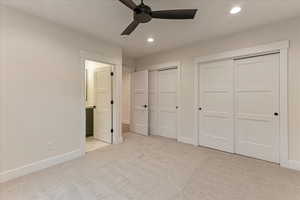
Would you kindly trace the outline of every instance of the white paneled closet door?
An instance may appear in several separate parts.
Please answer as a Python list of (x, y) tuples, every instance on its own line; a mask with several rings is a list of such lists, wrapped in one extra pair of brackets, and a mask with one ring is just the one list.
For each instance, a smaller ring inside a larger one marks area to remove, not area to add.
[(159, 135), (170, 138), (177, 139), (177, 112), (178, 108), (177, 101), (178, 73), (178, 69), (166, 69), (168, 70), (163, 70), (158, 72), (158, 127), (158, 131)]
[(158, 71), (152, 71), (150, 72), (149, 73), (149, 131), (151, 135), (159, 135), (158, 130)]
[(199, 110), (198, 115), (199, 123), (199, 127), (198, 131), (199, 135), (199, 145), (205, 146), (223, 151), (234, 153), (234, 113), (233, 92), (234, 88), (233, 77), (233, 61), (229, 60), (216, 62), (203, 64), (200, 65), (199, 76)]
[(269, 55), (239, 60), (235, 61), (235, 86), (235, 112), (236, 110), (235, 121), (236, 137), (235, 139), (236, 153), (273, 162), (279, 163), (279, 83), (279, 54), (272, 54), (274, 55)]
[(133, 94), (132, 102), (133, 112), (132, 110), (133, 119), (131, 125), (131, 130), (136, 133), (144, 135), (148, 135), (149, 131), (148, 128), (149, 124), (148, 119), (149, 115), (148, 110), (148, 71), (139, 71), (141, 72), (137, 72), (133, 73), (132, 82), (132, 96)]

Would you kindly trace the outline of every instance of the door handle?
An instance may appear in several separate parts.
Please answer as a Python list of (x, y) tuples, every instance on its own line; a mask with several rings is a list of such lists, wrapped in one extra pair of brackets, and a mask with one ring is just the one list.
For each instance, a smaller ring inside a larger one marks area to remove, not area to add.
[(149, 106), (145, 105), (142, 107), (146, 108)]
[(279, 116), (279, 113), (275, 112), (274, 114), (275, 116)]
[(197, 109), (200, 111), (203, 109), (200, 107)]

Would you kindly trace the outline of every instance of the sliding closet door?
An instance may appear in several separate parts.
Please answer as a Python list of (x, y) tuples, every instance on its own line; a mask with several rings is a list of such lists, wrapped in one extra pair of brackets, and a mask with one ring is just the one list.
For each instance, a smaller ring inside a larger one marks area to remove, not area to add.
[(169, 69), (167, 70), (159, 71), (158, 74), (158, 104), (159, 108), (158, 113), (158, 129), (159, 135), (170, 138), (177, 139), (177, 103), (177, 92), (178, 74), (178, 70), (176, 69)]
[(199, 122), (199, 145), (205, 146), (228, 152), (234, 152), (234, 128), (233, 89), (234, 85), (233, 78), (233, 70), (234, 64), (232, 60), (225, 60), (227, 61), (222, 61), (205, 64), (200, 64), (199, 77), (200, 77), (199, 82), (199, 112), (198, 116)]
[(236, 61), (235, 67), (236, 87), (235, 91), (236, 113), (236, 153), (269, 161), (279, 163), (279, 81), (279, 54), (270, 55), (251, 58)]

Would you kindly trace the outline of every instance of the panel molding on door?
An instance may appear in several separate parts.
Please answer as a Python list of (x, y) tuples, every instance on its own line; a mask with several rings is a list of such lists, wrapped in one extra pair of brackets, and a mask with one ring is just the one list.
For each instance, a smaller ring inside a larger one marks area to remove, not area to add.
[(177, 139), (178, 135), (177, 125), (178, 123), (177, 118), (178, 120), (178, 115), (177, 111), (178, 105), (178, 90), (177, 92), (178, 84), (178, 69), (177, 68), (164, 70), (158, 72), (158, 124), (157, 122), (158, 127), (158, 131), (159, 135), (168, 138)]
[(233, 104), (234, 106), (233, 97), (233, 69), (234, 65), (233, 60), (224, 60), (226, 61), (221, 61), (202, 64), (199, 67), (199, 93), (198, 91), (199, 97), (198, 122), (199, 126), (198, 133), (198, 141), (200, 145), (232, 153), (234, 152), (234, 111)]
[(152, 71), (150, 72), (149, 73), (149, 133), (152, 135), (159, 135), (158, 128), (158, 71)]
[(96, 107), (94, 113), (94, 137), (107, 143), (111, 143), (112, 115), (112, 108), (111, 104), (112, 94), (112, 76), (111, 78), (112, 67), (103, 67), (95, 70), (94, 74), (95, 86), (95, 105)]
[(132, 84), (133, 91), (132, 89), (133, 96), (132, 101), (132, 117), (131, 130), (136, 133), (144, 135), (148, 135), (149, 130), (148, 129), (148, 76), (148, 71), (141, 71), (133, 73)]
[(279, 54), (275, 54), (249, 58), (248, 58), (235, 61), (235, 77), (236, 81), (235, 94), (235, 108), (236, 112), (235, 121), (236, 136), (235, 139), (236, 153), (277, 163), (279, 163), (279, 116), (277, 116), (279, 112)]

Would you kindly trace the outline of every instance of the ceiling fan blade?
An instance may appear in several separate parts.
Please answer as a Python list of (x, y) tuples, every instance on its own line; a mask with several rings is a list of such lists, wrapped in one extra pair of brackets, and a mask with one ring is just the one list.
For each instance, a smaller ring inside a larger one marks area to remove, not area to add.
[(139, 24), (139, 22), (135, 21), (133, 21), (123, 32), (121, 35), (129, 35), (136, 29)]
[(153, 18), (164, 19), (184, 20), (185, 19), (194, 19), (195, 16), (197, 12), (197, 9), (183, 9), (181, 10), (170, 10), (154, 11), (152, 12), (152, 16)]
[(129, 8), (133, 10), (138, 6), (131, 0), (118, 0), (121, 2)]

